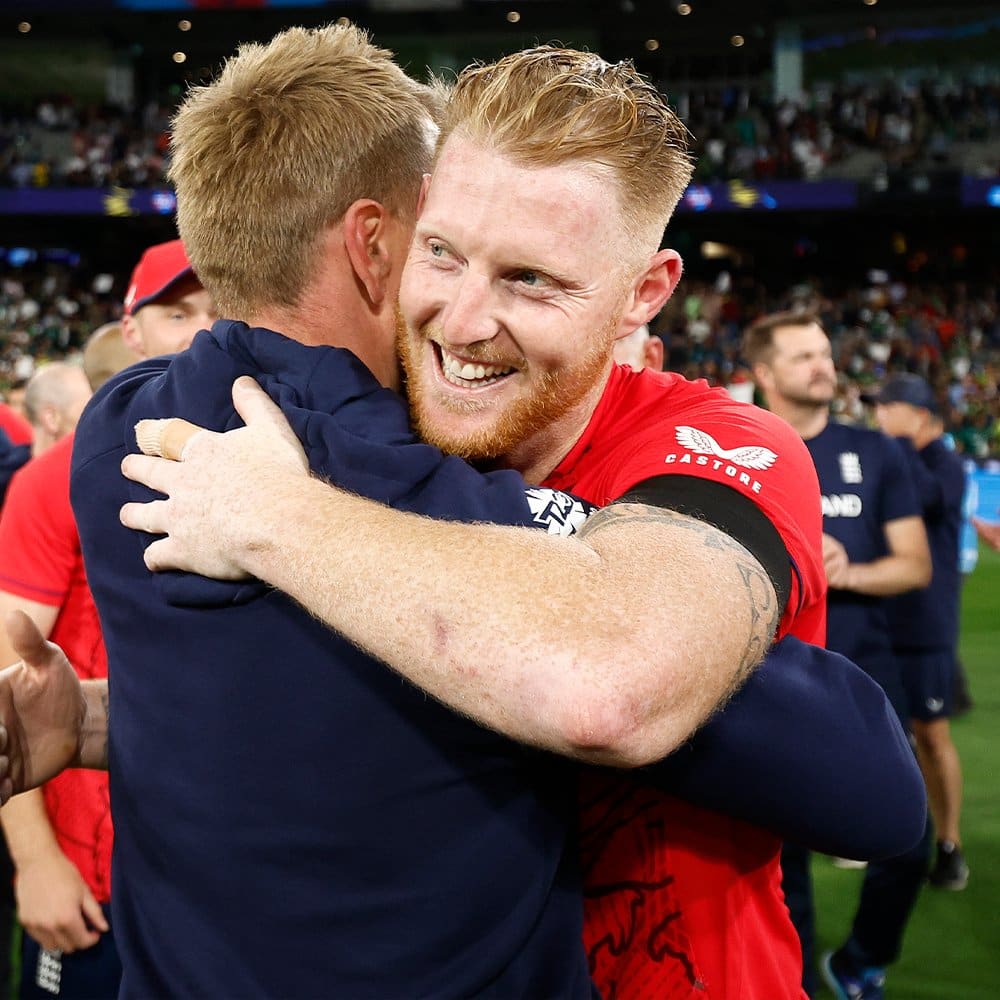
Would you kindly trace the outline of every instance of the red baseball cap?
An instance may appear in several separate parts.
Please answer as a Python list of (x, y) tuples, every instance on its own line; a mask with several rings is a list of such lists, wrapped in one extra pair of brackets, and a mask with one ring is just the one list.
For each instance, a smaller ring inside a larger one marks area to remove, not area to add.
[(132, 274), (124, 300), (125, 314), (134, 315), (139, 309), (163, 296), (178, 281), (194, 273), (181, 239), (150, 246), (142, 255)]

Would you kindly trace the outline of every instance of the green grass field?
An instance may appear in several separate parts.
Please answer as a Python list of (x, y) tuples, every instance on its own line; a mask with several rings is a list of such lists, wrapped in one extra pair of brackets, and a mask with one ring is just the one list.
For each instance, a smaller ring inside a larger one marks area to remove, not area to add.
[[(998, 785), (1000, 754), (1000, 554), (982, 549), (978, 566), (967, 582), (963, 593), (961, 651), (974, 703), (973, 710), (953, 722), (953, 734), (963, 762), (965, 791), (961, 825), (964, 850), (972, 872), (967, 890), (955, 893), (926, 889), (921, 894), (906, 934), (901, 960), (890, 969), (885, 992), (888, 1000), (997, 1000), (1000, 996), (1000, 789)], [(817, 915), (818, 954), (839, 944), (848, 931), (863, 873), (835, 869), (827, 858), (817, 856), (813, 865)], [(831, 997), (823, 987), (816, 999)]]

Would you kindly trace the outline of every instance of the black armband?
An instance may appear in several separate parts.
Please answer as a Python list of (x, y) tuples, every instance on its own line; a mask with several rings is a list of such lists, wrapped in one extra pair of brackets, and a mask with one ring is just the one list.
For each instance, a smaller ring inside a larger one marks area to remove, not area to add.
[(698, 477), (671, 474), (651, 478), (634, 486), (614, 503), (640, 503), (671, 510), (706, 522), (740, 543), (758, 560), (772, 581), (780, 608), (784, 609), (791, 591), (791, 560), (785, 544), (774, 525), (752, 501), (731, 487)]

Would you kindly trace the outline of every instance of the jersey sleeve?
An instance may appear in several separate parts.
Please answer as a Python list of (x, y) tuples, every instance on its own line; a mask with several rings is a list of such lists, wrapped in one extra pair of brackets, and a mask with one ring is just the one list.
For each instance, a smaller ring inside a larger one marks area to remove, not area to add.
[(79, 554), (79, 543), (69, 503), (69, 464), (51, 460), (58, 457), (49, 453), (31, 462), (16, 475), (9, 489), (0, 524), (0, 589), (26, 599), (51, 606), (61, 606), (71, 586)]
[(921, 500), (912, 465), (908, 460), (899, 441), (884, 435), (883, 439), (884, 459), (882, 486), (880, 500), (880, 519), (883, 524), (898, 519), (915, 516), (922, 517), (923, 511)]
[[(838, 856), (872, 860), (900, 855), (918, 842), (924, 831), (927, 804), (922, 777), (899, 720), (880, 686), (846, 658), (787, 637), (776, 645), (727, 706), (674, 755), (641, 771), (647, 782), (687, 801), (763, 827), (786, 839)], [(843, 809), (846, 796), (852, 808)]]
[(715, 398), (707, 405), (675, 408), (657, 422), (636, 434), (609, 482), (610, 496), (620, 497), (637, 484), (654, 477), (676, 475), (698, 477), (726, 486), (753, 502), (776, 529), (789, 555), (792, 586), (779, 629), (779, 636), (792, 632), (803, 640), (822, 644), (825, 639), (825, 602), (826, 586), (821, 555), (822, 516), (818, 480), (809, 452), (796, 432), (786, 422), (755, 406)]
[(935, 518), (940, 516), (944, 508), (945, 499), (943, 482), (927, 466), (908, 438), (893, 439), (906, 464), (920, 507), (920, 512), (924, 517)]

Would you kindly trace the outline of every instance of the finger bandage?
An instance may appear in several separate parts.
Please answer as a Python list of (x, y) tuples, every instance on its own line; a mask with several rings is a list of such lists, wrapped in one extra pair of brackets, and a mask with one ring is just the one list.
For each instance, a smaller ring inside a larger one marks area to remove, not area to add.
[(136, 438), (138, 446), (144, 454), (181, 462), (184, 447), (192, 436), (204, 429), (180, 418), (142, 420), (136, 426)]

